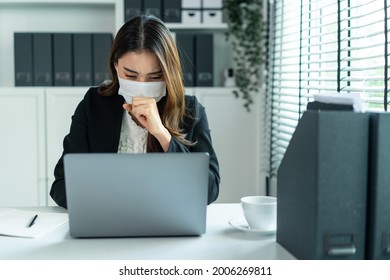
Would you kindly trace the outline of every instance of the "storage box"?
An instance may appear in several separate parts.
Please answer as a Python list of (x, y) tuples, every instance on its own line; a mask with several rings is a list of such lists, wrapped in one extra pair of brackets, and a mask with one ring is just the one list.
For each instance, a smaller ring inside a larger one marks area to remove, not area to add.
[(162, 1), (160, 0), (144, 0), (144, 10), (146, 15), (152, 15), (156, 17), (161, 19), (162, 17)]
[(303, 115), (298, 124), (277, 173), (277, 195), (278, 199), (277, 212), (277, 234), (276, 239), (278, 243), (299, 259), (364, 259), (366, 242), (365, 235), (366, 228), (368, 163), (369, 118), (367, 114), (344, 111), (315, 111), (307, 110)]
[(179, 51), (180, 58), (183, 70), (184, 84), (187, 87), (193, 87), (195, 84), (195, 67), (194, 69), (195, 61), (195, 48), (194, 43), (195, 33), (190, 33), (180, 32), (176, 34), (176, 39)]
[(182, 10), (182, 23), (185, 24), (200, 24), (201, 22), (201, 11), (199, 10)]
[(203, 9), (222, 9), (223, 5), (223, 0), (203, 0)]
[(213, 63), (214, 59), (214, 47), (213, 42), (214, 42), (212, 33), (203, 33), (201, 34), (196, 34), (195, 39), (195, 63), (196, 67), (195, 86), (200, 87), (212, 87), (214, 80), (213, 71), (214, 67)]
[(201, 9), (202, 5), (202, 1), (200, 0), (182, 0), (182, 9)]
[(143, 11), (142, 5), (143, 7), (143, 1), (141, 0), (125, 0), (124, 3), (125, 21), (127, 21), (131, 19), (132, 17), (137, 16), (142, 14), (142, 9)]
[(370, 142), (369, 171), (368, 200), (367, 215), (367, 239), (366, 243), (367, 247), (367, 259), (371, 259), (375, 260), (382, 259), (390, 260), (390, 220), (387, 213), (390, 213), (390, 206), (389, 202), (390, 196), (390, 173), (387, 171), (390, 163), (390, 148), (388, 144), (388, 140), (390, 135), (390, 113), (370, 113)]
[(222, 23), (222, 10), (203, 10), (203, 23), (206, 24), (215, 24)]
[(181, 18), (181, 0), (166, 0), (163, 2), (164, 6), (164, 10), (163, 15), (165, 23), (166, 22), (172, 22), (179, 23), (182, 21)]

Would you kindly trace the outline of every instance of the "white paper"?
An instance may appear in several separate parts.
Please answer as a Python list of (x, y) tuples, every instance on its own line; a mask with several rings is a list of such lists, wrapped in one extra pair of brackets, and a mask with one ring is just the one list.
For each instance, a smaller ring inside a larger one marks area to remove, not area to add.
[[(32, 238), (36, 238), (61, 226), (68, 222), (68, 213), (52, 213), (29, 211), (21, 210), (10, 208), (0, 208), (0, 235), (1, 235)], [(38, 216), (36, 219), (34, 224), (30, 228), (29, 225), (36, 214)]]
[(352, 105), (355, 112), (364, 112), (364, 108), (362, 99), (361, 94), (357, 93), (350, 93), (346, 94), (340, 93), (323, 93), (319, 94), (315, 94), (314, 96), (314, 100), (320, 102), (333, 104), (337, 104)]

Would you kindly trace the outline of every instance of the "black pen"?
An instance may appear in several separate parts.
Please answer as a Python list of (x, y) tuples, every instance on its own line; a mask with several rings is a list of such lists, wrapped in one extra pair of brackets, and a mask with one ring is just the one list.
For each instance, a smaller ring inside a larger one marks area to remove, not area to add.
[(38, 216), (39, 215), (35, 215), (32, 220), (30, 224), (28, 225), (28, 229), (29, 228), (34, 225), (36, 220)]

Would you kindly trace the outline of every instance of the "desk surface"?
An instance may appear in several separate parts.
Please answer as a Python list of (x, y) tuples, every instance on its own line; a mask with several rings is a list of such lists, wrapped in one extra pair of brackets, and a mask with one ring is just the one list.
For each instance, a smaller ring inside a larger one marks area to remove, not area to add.
[[(242, 216), (241, 206), (237, 204), (220, 204), (216, 203), (208, 206), (206, 234), (199, 237), (120, 238), (74, 239), (69, 234), (69, 228), (67, 224), (39, 238), (34, 239), (0, 236), (0, 259), (6, 259), (10, 260), (21, 259), (27, 260), (32, 259), (48, 259), (63, 260), (70, 259), (75, 260), (86, 259), (90, 260), (99, 259), (110, 259), (114, 260), (129, 259), (145, 260), (152, 259), (185, 260), (230, 259), (234, 260), (247, 259), (293, 259), (295, 258), (275, 241), (275, 235), (267, 236), (242, 231), (233, 228), (227, 223), (230, 219)], [(55, 207), (37, 207), (28, 209), (52, 212), (64, 212), (63, 208)]]

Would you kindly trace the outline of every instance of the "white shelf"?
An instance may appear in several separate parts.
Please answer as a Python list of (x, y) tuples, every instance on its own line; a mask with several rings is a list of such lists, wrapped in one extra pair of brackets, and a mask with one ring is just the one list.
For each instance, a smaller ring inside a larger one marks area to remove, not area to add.
[(123, 2), (120, 0), (82, 0), (84, 1), (76, 0), (0, 0), (0, 5), (3, 4), (48, 4), (52, 5), (59, 4), (106, 4), (115, 4), (118, 2)]
[(88, 33), (99, 32), (108, 32), (115, 35), (119, 27), (123, 25), (123, 0), (88, 0), (84, 1), (66, 0), (33, 0), (0, 0), (0, 16), (1, 22), (6, 24), (0, 24), (0, 61), (2, 62), (0, 66), (0, 86), (14, 86), (14, 32), (64, 32), (71, 33), (84, 32)]
[(227, 25), (226, 23), (212, 24), (194, 24), (176, 23), (168, 23), (166, 24), (169, 29), (187, 29), (206, 30), (223, 30), (227, 29)]
[(219, 94), (222, 92), (231, 92), (236, 88), (230, 87), (219, 87), (215, 86), (217, 87), (186, 87), (186, 91), (193, 91), (200, 94)]
[[(90, 86), (79, 87), (75, 86), (63, 87), (57, 86), (47, 87), (29, 86), (23, 87), (25, 86), (12, 87), (14, 86), (0, 86), (0, 94), (5, 93), (9, 91), (16, 91), (20, 93), (25, 93), (39, 91), (52, 91), (64, 93), (65, 92), (70, 94), (77, 93), (86, 93)], [(218, 94), (222, 92), (231, 92), (236, 88), (232, 87), (185, 87), (185, 91), (194, 92), (205, 94), (203, 93), (212, 94)]]
[[(89, 7), (92, 14), (95, 7), (96, 8), (105, 8), (109, 10), (114, 10), (115, 22), (111, 29), (112, 29), (116, 32), (123, 24), (124, 20), (124, 0), (0, 0), (0, 11), (6, 12), (6, 9), (19, 9), (23, 12), (29, 9), (34, 8), (40, 8), (44, 7), (45, 9), (58, 6), (68, 7), (73, 7), (73, 9), (77, 15), (77, 10), (81, 7)], [(50, 27), (50, 24), (46, 24), (47, 27)], [(86, 16), (89, 18), (89, 15)], [(103, 17), (103, 21), (105, 20)]]
[[(14, 86), (14, 48), (13, 41), (15, 32), (28, 32), (77, 33), (110, 32), (115, 36), (117, 32), (124, 22), (124, 0), (0, 0), (0, 22), (5, 24), (0, 24), (0, 61), (2, 62), (0, 66), (0, 87)], [(203, 33), (208, 31), (214, 33), (214, 85), (219, 86), (223, 84), (224, 77), (223, 73), (226, 68), (232, 67), (233, 61), (225, 58), (231, 57), (231, 50), (230, 45), (226, 44), (224, 32), (227, 28), (227, 23), (211, 24), (204, 24), (167, 23), (168, 28), (174, 32), (189, 30), (189, 31)]]

